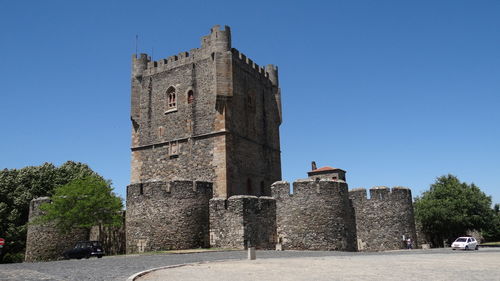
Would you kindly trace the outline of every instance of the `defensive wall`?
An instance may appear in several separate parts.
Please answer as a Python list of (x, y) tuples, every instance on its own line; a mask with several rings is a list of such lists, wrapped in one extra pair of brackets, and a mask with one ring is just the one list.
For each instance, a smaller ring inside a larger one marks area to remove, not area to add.
[(209, 247), (209, 201), (212, 197), (212, 183), (195, 181), (178, 180), (167, 182), (161, 181), (132, 184), (127, 187), (126, 238), (126, 252), (130, 253), (176, 249), (184, 249), (204, 247)]
[(51, 199), (47, 197), (34, 198), (30, 203), (29, 216), (29, 220), (27, 232), (26, 250), (25, 257), (25, 262), (45, 261), (61, 259), (64, 251), (74, 247), (77, 241), (88, 240), (89, 234), (88, 230), (82, 229), (75, 229), (67, 233), (62, 233), (51, 223), (38, 224), (33, 223), (36, 218), (44, 214), (40, 207), (43, 203), (51, 203)]
[(417, 239), (412, 201), (411, 189), (403, 187), (395, 187), (391, 189), (387, 187), (376, 187), (369, 189), (370, 197), (368, 200), (366, 189), (362, 188), (354, 189), (349, 192), (349, 197), (352, 201), (355, 210), (357, 241), (357, 246), (359, 251), (376, 251), (401, 249), (405, 247), (404, 239), (411, 239), (416, 247)]
[(227, 199), (221, 198), (214, 198), (210, 200), (210, 247), (227, 248), (245, 249), (249, 245), (261, 249), (274, 249), (276, 242), (276, 200), (270, 197), (260, 197), (245, 195), (232, 196)]
[(283, 249), (308, 250), (329, 250), (356, 251), (356, 229), (353, 209), (348, 196), (348, 188), (346, 182), (323, 179), (305, 179), (294, 182), (293, 187), (293, 193), (290, 193), (290, 183), (281, 181), (274, 183), (271, 188), (272, 195), (276, 200), (277, 238)]

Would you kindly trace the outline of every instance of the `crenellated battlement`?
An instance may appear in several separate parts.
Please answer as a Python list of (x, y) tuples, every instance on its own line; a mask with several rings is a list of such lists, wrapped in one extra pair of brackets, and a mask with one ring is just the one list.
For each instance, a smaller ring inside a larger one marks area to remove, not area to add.
[(212, 196), (212, 183), (208, 182), (184, 180), (173, 180), (171, 181), (154, 181), (132, 184), (127, 187), (127, 208), (126, 217), (127, 225), (126, 229), (127, 235), (127, 252), (132, 253), (146, 251), (208, 247), (209, 211), (209, 201)]
[(315, 194), (327, 196), (338, 195), (343, 194), (347, 194), (348, 187), (346, 182), (339, 180), (321, 179), (315, 180), (308, 178), (306, 179), (302, 179), (296, 180), (293, 184), (293, 191), (290, 187), (290, 183), (283, 181), (279, 181), (272, 184), (271, 190), (273, 197), (278, 198), (289, 197), (291, 198), (298, 195), (302, 195)]
[(333, 250), (356, 251), (355, 236), (356, 238), (355, 223), (351, 203), (348, 197), (348, 187), (346, 182), (329, 179), (308, 179), (296, 180), (293, 184), (293, 193), (290, 192), (290, 184), (284, 181), (276, 182), (271, 186), (271, 193), (276, 200), (277, 212), (277, 232), (279, 241), (281, 241), (283, 249), (316, 250)]
[(275, 81), (277, 82), (277, 66), (271, 65), (267, 65), (264, 67), (260, 66), (237, 49), (233, 48), (232, 51), (233, 56), (233, 60), (240, 62), (240, 66), (241, 66), (247, 71), (255, 75), (261, 79), (265, 81), (269, 81), (271, 84), (275, 84), (271, 78), (276, 77)]
[(170, 182), (162, 181), (153, 181), (144, 183), (140, 183), (132, 184), (127, 187), (127, 196), (140, 197), (142, 196), (147, 197), (153, 197), (160, 196), (167, 197), (176, 196), (174, 197), (183, 196), (190, 196), (194, 194), (211, 194), (213, 185), (211, 182), (180, 180), (168, 181)]
[(206, 59), (210, 56), (207, 51), (202, 49), (193, 49), (188, 52), (181, 52), (176, 55), (173, 55), (166, 58), (160, 59), (156, 61), (151, 60), (151, 58), (145, 54), (140, 54), (147, 56), (146, 66), (144, 70), (144, 75), (152, 75), (178, 67), (184, 65), (188, 64), (193, 63), (202, 59)]
[(230, 29), (227, 25), (223, 30), (219, 25), (212, 27), (209, 34), (202, 37), (201, 44), (201, 48), (196, 48), (192, 49), (188, 52), (186, 51), (164, 58), (154, 61), (147, 53), (142, 53), (138, 56), (134, 54), (132, 57), (133, 64), (132, 77), (149, 76), (176, 68), (187, 64), (191, 64), (201, 60), (208, 59), (214, 60), (214, 56), (216, 52), (231, 52), (233, 61), (238, 62), (240, 66), (248, 72), (253, 74), (264, 82), (269, 82), (271, 85), (278, 86), (278, 70), (276, 66), (272, 65), (268, 65), (261, 67), (235, 48), (231, 48), (231, 34)]
[(409, 188), (398, 186), (391, 188), (384, 186), (377, 186), (369, 189), (370, 198), (368, 199), (367, 194), (367, 190), (364, 188), (356, 188), (349, 191), (349, 195), (350, 199), (354, 200), (375, 200), (379, 201), (401, 199), (406, 200), (411, 199), (411, 191)]
[[(137, 75), (139, 73), (142, 75), (152, 75), (187, 64), (212, 57), (212, 60), (215, 52), (224, 52), (231, 51), (231, 34), (230, 29), (227, 25), (223, 30), (218, 24), (217, 26), (212, 27), (208, 35), (202, 37), (201, 48), (195, 48), (190, 50), (189, 52), (185, 51), (179, 53), (175, 55), (160, 59), (156, 61), (152, 60), (150, 56), (144, 53), (140, 54), (139, 59), (135, 54), (132, 56), (134, 68), (133, 73)], [(140, 71), (135, 71), (136, 65), (141, 65), (143, 69), (136, 68)]]
[(400, 249), (404, 247), (403, 236), (415, 240), (416, 236), (413, 211), (411, 189), (404, 187), (393, 187), (392, 189), (385, 186), (377, 186), (369, 189), (370, 198), (367, 198), (367, 190), (364, 188), (357, 188), (349, 191), (349, 196), (355, 211), (358, 245), (358, 250), (378, 251), (385, 250)]
[(255, 247), (267, 249), (273, 249), (276, 242), (275, 236), (276, 228), (276, 200), (271, 197), (260, 197), (248, 195), (237, 195), (226, 198), (214, 198), (210, 200), (210, 245), (213, 247), (236, 248), (243, 249), (247, 247), (248, 243)]
[(274, 202), (275, 200), (274, 198), (267, 196), (260, 196), (260, 197), (252, 195), (235, 195), (228, 198), (215, 198), (211, 199), (212, 204), (213, 204), (215, 209), (220, 210), (225, 209), (223, 210), (228, 210), (229, 207), (233, 205), (232, 202), (257, 202), (256, 205), (257, 206), (256, 210), (261, 210), (265, 204), (268, 204)]

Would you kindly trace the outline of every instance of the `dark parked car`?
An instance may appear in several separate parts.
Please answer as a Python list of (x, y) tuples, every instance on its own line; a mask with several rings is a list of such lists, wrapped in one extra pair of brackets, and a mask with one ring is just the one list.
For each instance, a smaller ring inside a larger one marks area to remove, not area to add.
[(63, 253), (64, 258), (69, 259), (74, 258), (78, 259), (85, 258), (89, 258), (92, 256), (97, 256), (97, 258), (101, 258), (105, 254), (100, 242), (98, 241), (79, 241), (81, 242), (77, 242), (77, 243), (73, 249), (68, 250)]

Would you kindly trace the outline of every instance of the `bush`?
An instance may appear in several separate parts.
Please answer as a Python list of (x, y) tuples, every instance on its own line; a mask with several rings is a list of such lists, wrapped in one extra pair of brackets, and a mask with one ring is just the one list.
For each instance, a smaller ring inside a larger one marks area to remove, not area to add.
[(3, 257), (3, 263), (20, 263), (24, 261), (24, 253), (5, 253)]

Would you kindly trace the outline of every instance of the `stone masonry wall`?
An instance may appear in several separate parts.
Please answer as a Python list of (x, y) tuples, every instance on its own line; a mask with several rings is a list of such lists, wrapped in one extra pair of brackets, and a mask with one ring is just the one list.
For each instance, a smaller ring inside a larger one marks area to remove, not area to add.
[[(230, 166), (233, 195), (244, 194), (262, 196), (271, 196), (270, 187), (273, 182), (281, 180), (281, 172), (279, 127), (281, 123), (280, 106), (275, 94), (279, 91), (277, 79), (277, 69), (272, 66), (262, 68), (237, 50), (233, 48), (232, 52), (233, 86), (233, 94), (231, 102), (231, 115), (229, 128), (231, 133), (231, 155), (228, 162)], [(271, 81), (268, 76), (273, 73), (277, 80)]]
[(306, 179), (297, 181), (293, 184), (293, 194), (290, 194), (290, 185), (286, 182), (276, 182), (271, 186), (272, 195), (276, 199), (277, 213), (277, 231), (278, 239), (284, 249), (309, 250), (331, 250), (356, 251), (356, 228), (354, 218), (354, 212), (348, 196), (348, 188), (346, 183), (323, 179), (319, 180)]
[(260, 197), (244, 195), (237, 195), (227, 199), (221, 198), (214, 198), (210, 200), (210, 243), (211, 247), (245, 249), (249, 244), (260, 249), (274, 249), (276, 242), (276, 201), (270, 197)]
[[(45, 261), (61, 259), (64, 251), (74, 247), (77, 241), (88, 240), (89, 234), (87, 230), (81, 229), (76, 229), (66, 234), (60, 233), (53, 224), (49, 223), (45, 224), (35, 224), (29, 223), (27, 231), (26, 251), (25, 258), (25, 262)], [(30, 203), (29, 218), (29, 222), (33, 222), (36, 217), (43, 215), (43, 213), (39, 207), (44, 203), (50, 203), (51, 201), (49, 197), (34, 198)]]
[[(224, 48), (224, 41), (230, 45), (230, 29), (222, 30), (218, 27), (214, 27), (208, 36), (202, 37), (202, 47), (183, 52), (154, 62), (147, 54), (132, 57), (131, 102), (132, 139), (131, 184), (153, 181), (168, 181), (180, 179), (206, 181), (217, 183), (217, 169), (227, 168), (213, 159), (221, 154), (216, 149), (217, 137), (226, 133), (222, 130), (216, 130), (215, 121), (217, 115), (216, 106), (217, 93), (216, 73), (216, 57)], [(174, 108), (170, 107), (168, 94), (171, 90), (175, 93), (176, 100)], [(229, 45), (224, 49), (230, 49)]]
[(166, 182), (160, 181), (128, 185), (127, 190), (126, 235), (126, 249), (127, 253), (176, 249), (183, 249), (205, 247), (209, 247), (209, 201), (212, 196), (212, 184), (208, 182), (179, 181)]
[(367, 199), (366, 189), (354, 189), (349, 192), (349, 197), (351, 198), (355, 211), (358, 245), (358, 250), (375, 251), (401, 249), (405, 247), (403, 236), (411, 238), (415, 248), (417, 239), (415, 225), (412, 201), (411, 190), (403, 187), (394, 187), (392, 190), (386, 187), (378, 187), (370, 189), (370, 199)]
[[(132, 145), (131, 184), (143, 183), (153, 181), (169, 181), (178, 179), (208, 181), (214, 184), (214, 196), (227, 198), (232, 195), (270, 195), (269, 187), (273, 182), (281, 179), (279, 128), (281, 121), (281, 100), (277, 67), (268, 64), (265, 68), (259, 66), (231, 46), (231, 33), (229, 27), (214, 26), (208, 35), (202, 37), (201, 47), (166, 58), (154, 61), (146, 54), (132, 56), (131, 95)], [(176, 95), (176, 108), (169, 108), (168, 95), (172, 90)], [(191, 92), (194, 98), (189, 98)]]

